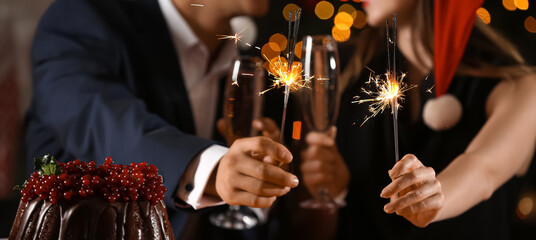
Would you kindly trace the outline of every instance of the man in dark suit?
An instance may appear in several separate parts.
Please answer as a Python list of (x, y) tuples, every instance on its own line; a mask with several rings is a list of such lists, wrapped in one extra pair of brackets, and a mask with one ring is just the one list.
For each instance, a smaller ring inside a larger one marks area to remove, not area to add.
[[(176, 237), (180, 236), (189, 215), (181, 206), (185, 203), (197, 209), (223, 201), (231, 204), (255, 207), (267, 207), (298, 184), (297, 177), (261, 160), (270, 159), (285, 163), (292, 161), (292, 155), (285, 147), (265, 137), (247, 138), (236, 141), (227, 149), (211, 139), (216, 115), (219, 81), (228, 69), (223, 66), (231, 60), (225, 57), (233, 51), (216, 38), (216, 34), (230, 33), (229, 19), (239, 15), (263, 15), (266, 11), (269, 0), (203, 0), (201, 7), (188, 0), (57, 0), (44, 15), (37, 29), (32, 54), (34, 89), (32, 103), (27, 116), (27, 132), (26, 136), (28, 159), (50, 153), (63, 162), (78, 158), (87, 161), (103, 162), (106, 156), (111, 156), (117, 164), (146, 161), (157, 166), (168, 190), (164, 198)], [(275, 131), (273, 122), (259, 122), (263, 130)]]

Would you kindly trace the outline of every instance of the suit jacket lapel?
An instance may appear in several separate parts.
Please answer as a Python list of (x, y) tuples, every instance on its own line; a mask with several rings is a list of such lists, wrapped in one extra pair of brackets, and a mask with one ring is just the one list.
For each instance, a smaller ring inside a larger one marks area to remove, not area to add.
[(129, 19), (134, 27), (135, 35), (139, 47), (138, 51), (143, 59), (139, 59), (143, 65), (142, 69), (147, 69), (147, 74), (141, 74), (149, 78), (146, 79), (137, 79), (138, 85), (143, 87), (140, 91), (148, 105), (149, 110), (158, 114), (171, 124), (176, 126), (184, 132), (191, 134), (195, 134), (195, 129), (188, 94), (186, 90), (174, 44), (173, 43), (164, 18), (162, 14), (157, 0), (123, 0), (123, 3), (128, 6)]

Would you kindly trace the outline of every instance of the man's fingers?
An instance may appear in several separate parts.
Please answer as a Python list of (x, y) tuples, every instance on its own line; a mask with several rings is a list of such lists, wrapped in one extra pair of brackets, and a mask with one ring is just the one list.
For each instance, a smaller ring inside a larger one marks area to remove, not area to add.
[(263, 197), (244, 191), (237, 191), (232, 195), (234, 195), (233, 199), (228, 202), (227, 203), (231, 205), (242, 205), (257, 208), (267, 208), (271, 206), (276, 199), (278, 197)]
[(267, 155), (272, 157), (276, 160), (282, 163), (289, 163), (292, 161), (293, 157), (289, 150), (284, 146), (266, 137), (252, 137), (248, 138), (244, 138), (236, 140), (235, 142), (242, 151), (249, 153), (250, 157), (261, 160)]
[(441, 192), (441, 187), (438, 180), (428, 182), (424, 184), (418, 188), (405, 194), (404, 196), (392, 201), (384, 206), (384, 210), (388, 213), (396, 212), (418, 203), (440, 192)]
[(233, 182), (233, 186), (238, 189), (244, 191), (263, 197), (271, 197), (275, 196), (279, 197), (284, 195), (290, 191), (291, 187), (284, 187), (267, 182), (260, 180), (256, 178), (244, 175), (234, 177), (232, 180)]
[(414, 154), (406, 154), (401, 160), (397, 162), (389, 172), (389, 177), (390, 175), (391, 179), (395, 179), (404, 174), (416, 168), (422, 167), (423, 165)]
[(238, 165), (236, 167), (239, 172), (247, 176), (251, 176), (260, 180), (265, 181), (284, 187), (289, 187), (293, 188), (297, 186), (299, 182), (298, 178), (294, 175), (285, 171), (279, 167), (273, 165), (268, 163), (250, 159), (250, 161), (243, 161)]
[(412, 185), (426, 182), (431, 181), (435, 179), (435, 172), (433, 168), (429, 167), (421, 167), (405, 174), (395, 179), (387, 186), (381, 192), (380, 196), (384, 198), (388, 198), (406, 188)]

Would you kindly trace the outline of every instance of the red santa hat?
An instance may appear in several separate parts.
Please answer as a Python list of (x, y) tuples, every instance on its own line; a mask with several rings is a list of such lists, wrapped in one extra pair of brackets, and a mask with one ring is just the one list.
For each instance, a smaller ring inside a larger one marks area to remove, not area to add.
[(469, 38), (476, 19), (476, 11), (483, 4), (483, 0), (434, 0), (434, 64), (435, 86), (436, 99), (429, 100), (425, 105), (423, 111), (423, 119), (426, 125), (437, 131), (445, 130), (455, 126), (462, 116), (462, 107), (459, 101), (453, 96), (447, 93), (457, 68), (462, 58)]

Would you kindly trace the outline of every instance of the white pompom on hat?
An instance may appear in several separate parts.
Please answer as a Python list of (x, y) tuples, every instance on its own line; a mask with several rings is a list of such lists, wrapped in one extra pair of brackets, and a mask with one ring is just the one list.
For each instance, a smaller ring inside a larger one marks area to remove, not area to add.
[(483, 4), (483, 0), (434, 0), (434, 57), (435, 87), (436, 99), (432, 99), (425, 103), (423, 111), (423, 120), (427, 126), (436, 131), (441, 131), (449, 129), (455, 126), (461, 119), (463, 110), (460, 101), (454, 96), (447, 93), (459, 63), (462, 58), (468, 41), (476, 19), (476, 10)]
[(430, 128), (436, 131), (441, 131), (449, 129), (456, 125), (460, 120), (462, 116), (462, 106), (456, 97), (450, 94), (445, 94), (438, 98), (431, 99), (424, 104), (423, 115), (423, 120), (426, 125)]

